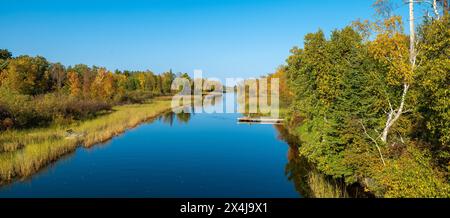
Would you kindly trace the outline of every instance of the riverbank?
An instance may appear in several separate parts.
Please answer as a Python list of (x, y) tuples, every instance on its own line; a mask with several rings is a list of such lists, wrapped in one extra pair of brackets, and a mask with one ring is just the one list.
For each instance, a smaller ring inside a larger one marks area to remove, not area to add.
[[(374, 151), (363, 152), (359, 154), (349, 153), (345, 156), (338, 159), (337, 155), (328, 155), (337, 159), (335, 162), (330, 161), (326, 154), (320, 153), (316, 146), (320, 132), (307, 130), (309, 126), (301, 123), (296, 126), (286, 124), (286, 130), (291, 137), (295, 138), (295, 143), (298, 147), (295, 154), (305, 159), (311, 165), (313, 170), (308, 170), (320, 176), (318, 181), (321, 183), (313, 182), (308, 182), (311, 189), (313, 192), (312, 196), (317, 197), (317, 196), (330, 198), (341, 197), (359, 197), (396, 198), (403, 197), (409, 198), (426, 197), (436, 198), (448, 197), (450, 194), (449, 183), (442, 179), (442, 173), (436, 170), (430, 163), (429, 157), (420, 152), (413, 144), (404, 148), (402, 156), (398, 157), (388, 156), (385, 166), (380, 164)], [(341, 165), (345, 167), (351, 164), (354, 168), (346, 175), (338, 176), (329, 172), (337, 169), (334, 165)], [(330, 184), (338, 184), (340, 191), (335, 193), (336, 189), (332, 187), (328, 188), (320, 183)], [(311, 187), (316, 185), (318, 184), (320, 195), (316, 195), (317, 187)], [(386, 153), (392, 152), (389, 149)], [(360, 158), (364, 155), (365, 159)]]
[[(0, 134), (0, 141), (4, 151), (0, 153), (0, 185), (6, 184), (16, 179), (26, 178), (62, 156), (71, 152), (80, 146), (89, 147), (106, 141), (122, 133), (127, 130), (136, 126), (171, 109), (171, 97), (159, 97), (143, 104), (136, 104), (116, 106), (110, 112), (106, 112), (93, 119), (79, 122), (66, 126), (57, 126), (46, 128), (41, 128), (26, 130), (17, 130), (7, 131)], [(70, 129), (73, 134), (66, 133)]]

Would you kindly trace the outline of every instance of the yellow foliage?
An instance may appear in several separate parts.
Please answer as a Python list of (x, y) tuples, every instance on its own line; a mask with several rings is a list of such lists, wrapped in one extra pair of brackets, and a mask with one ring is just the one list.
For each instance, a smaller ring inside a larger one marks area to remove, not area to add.
[(388, 69), (386, 77), (387, 77), (387, 83), (390, 85), (398, 85), (404, 83), (408, 83), (412, 82), (413, 75), (413, 71), (410, 64), (409, 59), (409, 55), (408, 38), (406, 35), (399, 33), (395, 33), (391, 35), (390, 33), (384, 33), (378, 35), (374, 41), (370, 43), (369, 48), (370, 53), (373, 57), (375, 59), (387, 67)]
[(113, 96), (115, 89), (115, 81), (113, 76), (111, 72), (105, 71), (107, 70), (102, 68), (98, 70), (98, 72), (96, 78), (95, 78), (91, 87), (91, 92), (92, 92), (94, 96), (98, 97), (104, 100), (108, 100), (112, 96)]
[(72, 71), (68, 72), (68, 82), (70, 94), (71, 96), (75, 96), (76, 97), (80, 95), (81, 91), (81, 84), (77, 73)]
[(373, 191), (377, 191), (385, 197), (397, 198), (400, 197), (414, 198), (421, 197), (450, 197), (450, 186), (439, 172), (433, 168), (429, 155), (412, 145), (407, 146), (407, 151), (397, 159), (389, 159), (385, 167), (381, 166), (373, 167), (372, 172), (375, 180), (379, 187), (372, 187)]

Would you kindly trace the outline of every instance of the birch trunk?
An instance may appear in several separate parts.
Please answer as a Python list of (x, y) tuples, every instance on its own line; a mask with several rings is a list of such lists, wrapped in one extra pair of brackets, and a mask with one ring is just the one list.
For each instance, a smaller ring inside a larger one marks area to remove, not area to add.
[[(385, 144), (387, 141), (388, 135), (391, 128), (400, 117), (402, 113), (404, 113), (405, 100), (410, 86), (406, 80), (405, 80), (403, 84), (403, 92), (401, 98), (399, 107), (395, 111), (392, 107), (390, 103), (388, 104), (391, 106), (388, 115), (386, 123), (381, 135), (381, 139)], [(409, 59), (411, 67), (411, 71), (414, 71), (416, 59), (416, 55), (415, 42), (416, 42), (415, 27), (414, 20), (415, 22), (414, 13), (414, 0), (409, 0), (409, 16), (410, 38), (410, 44)]]
[(438, 0), (433, 0), (432, 4), (433, 10), (437, 19), (440, 19), (440, 15), (438, 10), (437, 1)]
[(440, 0), (443, 1), (443, 11), (444, 15), (447, 15), (449, 11), (450, 8), (449, 7), (448, 0)]
[(404, 111), (404, 105), (407, 93), (409, 89), (409, 85), (405, 83), (403, 89), (403, 91), (399, 108), (396, 110), (390, 109), (392, 110), (388, 113), (388, 117), (384, 128), (381, 136), (381, 140), (385, 143), (387, 142), (387, 139), (389, 132), (390, 129), (393, 125), (400, 117), (401, 115)]
[(414, 13), (414, 0), (409, 0), (409, 15), (410, 37), (410, 63), (412, 67), (414, 67), (415, 61), (415, 52), (416, 54), (415, 47), (415, 27), (414, 20), (415, 22)]

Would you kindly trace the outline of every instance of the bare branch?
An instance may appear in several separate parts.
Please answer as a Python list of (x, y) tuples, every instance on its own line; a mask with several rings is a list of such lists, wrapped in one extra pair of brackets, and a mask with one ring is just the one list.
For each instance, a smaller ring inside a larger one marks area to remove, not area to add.
[(404, 114), (412, 112), (412, 109), (410, 109), (403, 111), (402, 114)]
[(361, 124), (365, 134), (368, 138), (372, 140), (372, 141), (375, 145), (379, 153), (380, 157), (381, 160), (384, 166), (386, 166), (382, 153), (377, 141), (367, 133), (367, 131), (362, 121), (360, 121)]

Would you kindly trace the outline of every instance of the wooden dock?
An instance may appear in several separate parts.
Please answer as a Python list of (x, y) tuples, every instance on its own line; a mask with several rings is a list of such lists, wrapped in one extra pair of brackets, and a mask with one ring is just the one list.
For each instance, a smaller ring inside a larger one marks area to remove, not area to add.
[(240, 117), (242, 118), (238, 118), (238, 122), (241, 123), (247, 123), (264, 124), (282, 124), (284, 120), (284, 119), (275, 118), (269, 117)]

